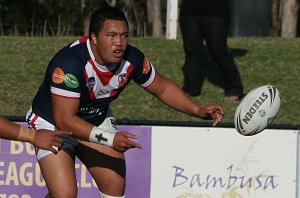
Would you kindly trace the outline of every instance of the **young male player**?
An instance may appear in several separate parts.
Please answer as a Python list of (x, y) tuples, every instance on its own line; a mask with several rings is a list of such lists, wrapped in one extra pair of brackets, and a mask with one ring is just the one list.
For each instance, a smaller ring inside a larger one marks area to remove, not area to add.
[(136, 143), (137, 136), (127, 131), (118, 131), (115, 124), (115, 120), (108, 105), (118, 97), (128, 83), (132, 80), (153, 95), (170, 107), (176, 110), (196, 117), (214, 120), (213, 125), (217, 124), (222, 120), (224, 112), (222, 107), (216, 105), (200, 106), (189, 98), (174, 82), (164, 77), (157, 71), (140, 50), (128, 44), (128, 22), (123, 12), (113, 7), (105, 7), (94, 12), (91, 17), (88, 37), (84, 37), (68, 45), (57, 53), (49, 63), (44, 80), (33, 101), (32, 108), (27, 115), (30, 125), (38, 129), (45, 128), (54, 130), (58, 129), (72, 132), (73, 136), (63, 137), (65, 141), (61, 151), (56, 156), (47, 151), (39, 150), (37, 156), (41, 170), (49, 191), (49, 197), (63, 198), (64, 197), (73, 198), (77, 197), (77, 185), (74, 166), (76, 155), (85, 164), (97, 185), (102, 198), (120, 198), (124, 197), (126, 167), (125, 166), (124, 151), (133, 148), (141, 148), (140, 144)]

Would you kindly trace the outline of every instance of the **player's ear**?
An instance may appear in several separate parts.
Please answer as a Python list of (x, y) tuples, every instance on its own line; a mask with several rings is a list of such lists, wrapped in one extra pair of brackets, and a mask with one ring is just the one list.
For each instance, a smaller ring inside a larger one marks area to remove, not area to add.
[(97, 38), (94, 32), (92, 32), (91, 35), (91, 42), (95, 45), (97, 45)]

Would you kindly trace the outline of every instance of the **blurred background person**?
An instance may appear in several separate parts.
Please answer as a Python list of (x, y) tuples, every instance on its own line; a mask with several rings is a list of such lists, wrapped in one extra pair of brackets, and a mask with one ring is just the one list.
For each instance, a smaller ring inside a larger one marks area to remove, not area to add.
[(182, 88), (187, 95), (192, 96), (196, 96), (201, 94), (201, 88), (204, 80), (200, 78), (203, 73), (203, 66), (201, 62), (203, 57), (204, 45), (204, 40), (208, 49), (221, 72), (223, 79), (223, 86), (226, 98), (232, 101), (235, 101), (241, 99), (243, 95), (243, 87), (239, 73), (232, 56), (228, 52), (227, 40), (229, 28), (230, 19), (229, 4), (229, 0), (203, 0), (199, 1), (191, 0), (182, 0), (180, 7), (180, 13), (179, 20), (183, 41), (183, 46), (185, 54), (185, 61), (183, 66), (184, 82)]

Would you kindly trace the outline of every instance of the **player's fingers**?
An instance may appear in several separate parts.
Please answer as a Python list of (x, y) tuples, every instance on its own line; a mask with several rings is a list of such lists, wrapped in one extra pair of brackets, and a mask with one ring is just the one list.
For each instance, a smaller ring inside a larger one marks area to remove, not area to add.
[[(128, 139), (128, 140), (127, 144), (132, 148), (140, 148), (141, 150), (141, 147), (142, 149), (141, 144), (139, 144), (133, 141)], [(127, 137), (133, 139), (137, 139), (140, 137), (136, 135), (131, 133), (127, 133)]]
[(131, 139), (127, 139), (120, 145), (123, 150), (123, 151), (133, 148), (140, 148), (141, 150), (141, 144), (139, 144), (135, 142), (130, 140)]
[(131, 147), (129, 148), (137, 148), (141, 149), (141, 147), (142, 149), (141, 144), (134, 142), (129, 140), (127, 144)]
[(214, 120), (213, 125), (214, 126), (215, 126), (222, 121), (223, 117), (223, 115), (218, 111), (214, 112), (212, 115)]
[(128, 132), (124, 133), (126, 134), (127, 138), (136, 139), (138, 139), (140, 137), (136, 135)]
[(217, 121), (214, 121), (213, 124), (213, 126), (216, 126), (217, 125)]
[(220, 124), (220, 120), (216, 119), (213, 123), (213, 126), (216, 126), (219, 122)]
[(223, 116), (224, 116), (224, 109), (222, 107), (218, 106), (217, 105), (217, 109), (219, 113)]
[(208, 108), (208, 112), (211, 113), (217, 112), (222, 115), (224, 115), (224, 109), (222, 107), (218, 106), (211, 106), (211, 108)]
[(220, 121), (222, 120), (224, 116), (221, 112), (218, 111), (214, 113), (215, 120), (216, 119)]
[(214, 126), (215, 126), (221, 122), (221, 120), (222, 119), (218, 118), (214, 120), (213, 125)]

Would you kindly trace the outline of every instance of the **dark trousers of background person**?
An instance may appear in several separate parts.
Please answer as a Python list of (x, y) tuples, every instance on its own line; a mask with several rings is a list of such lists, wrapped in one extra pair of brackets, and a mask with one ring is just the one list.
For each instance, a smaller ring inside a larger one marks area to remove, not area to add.
[(236, 96), (241, 97), (243, 94), (243, 88), (240, 76), (232, 56), (228, 53), (227, 39), (229, 27), (229, 21), (223, 18), (215, 17), (191, 16), (181, 14), (179, 19), (183, 40), (183, 45), (185, 53), (185, 62), (183, 66), (184, 82), (182, 89), (191, 96), (200, 95), (202, 83), (200, 79), (201, 74), (203, 71), (203, 67), (201, 64), (201, 60), (204, 48), (204, 40), (212, 56), (221, 72), (224, 83), (223, 87), (226, 96)]

